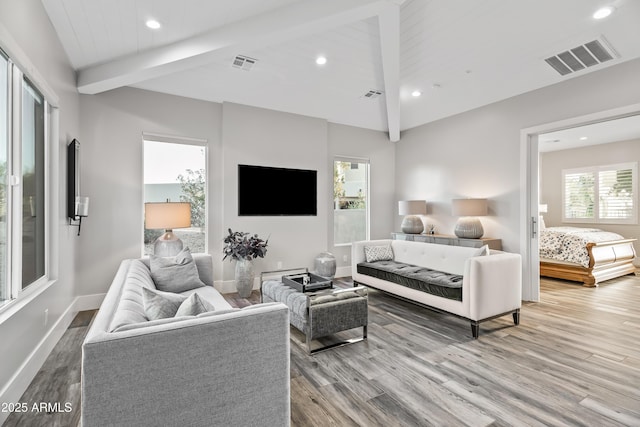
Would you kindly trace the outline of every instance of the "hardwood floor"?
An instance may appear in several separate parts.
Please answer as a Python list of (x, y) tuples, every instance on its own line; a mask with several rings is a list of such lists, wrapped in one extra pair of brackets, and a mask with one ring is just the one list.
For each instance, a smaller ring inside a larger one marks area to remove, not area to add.
[[(368, 341), (335, 349), (309, 356), (305, 351), (303, 334), (292, 328), (291, 365), (291, 397), (292, 425), (297, 426), (550, 426), (640, 426), (640, 277), (626, 276), (602, 283), (599, 288), (586, 288), (569, 282), (543, 279), (541, 285), (541, 302), (524, 304), (521, 314), (521, 324), (514, 328), (511, 315), (482, 323), (479, 340), (473, 340), (468, 322), (450, 315), (433, 312), (375, 291), (370, 290)], [(67, 414), (12, 414), (5, 426), (75, 426), (79, 417), (79, 386), (80, 344), (87, 328), (85, 319), (69, 329), (23, 397), (22, 401), (73, 401), (74, 412)], [(249, 299), (226, 295), (232, 305), (243, 306), (259, 302), (259, 295), (255, 291)], [(359, 330), (342, 336), (357, 336)], [(92, 314), (81, 313), (84, 319)]]

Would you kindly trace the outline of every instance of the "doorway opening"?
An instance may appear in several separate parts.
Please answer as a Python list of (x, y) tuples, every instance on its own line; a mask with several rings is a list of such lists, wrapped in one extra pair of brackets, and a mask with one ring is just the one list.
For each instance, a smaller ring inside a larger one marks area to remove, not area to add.
[[(521, 130), (521, 209), (522, 215), (520, 224), (521, 238), (521, 251), (523, 259), (523, 300), (530, 301), (540, 301), (540, 267), (539, 244), (540, 218), (540, 205), (549, 204), (540, 198), (540, 146), (546, 143), (548, 135), (553, 133), (581, 127), (640, 115), (640, 103), (629, 106), (542, 125)], [(634, 196), (637, 204), (637, 195)]]

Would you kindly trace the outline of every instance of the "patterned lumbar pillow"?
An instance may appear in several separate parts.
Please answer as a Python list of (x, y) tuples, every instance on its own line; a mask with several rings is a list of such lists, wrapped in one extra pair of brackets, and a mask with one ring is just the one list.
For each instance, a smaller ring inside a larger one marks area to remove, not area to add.
[(162, 291), (178, 293), (205, 286), (199, 277), (197, 268), (188, 246), (174, 257), (160, 257), (153, 255), (150, 256), (150, 272), (157, 289)]
[(383, 245), (379, 246), (364, 246), (365, 256), (366, 262), (371, 262), (387, 260), (393, 260), (393, 253), (392, 249), (390, 245)]
[(187, 298), (185, 296), (169, 292), (163, 292), (146, 288), (142, 288), (143, 296), (143, 304), (146, 316), (150, 320), (155, 320), (165, 318), (174, 317), (181, 305)]
[(176, 312), (175, 317), (184, 316), (194, 316), (208, 312), (216, 310), (211, 304), (204, 300), (196, 293), (194, 293), (185, 300), (184, 300)]

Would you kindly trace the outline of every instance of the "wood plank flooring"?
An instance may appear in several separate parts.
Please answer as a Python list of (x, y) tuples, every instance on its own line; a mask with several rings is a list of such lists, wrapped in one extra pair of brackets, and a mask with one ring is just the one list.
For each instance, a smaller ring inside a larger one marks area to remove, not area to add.
[[(542, 279), (540, 303), (526, 303), (522, 309), (520, 325), (514, 328), (511, 315), (482, 323), (479, 340), (473, 340), (468, 322), (453, 316), (430, 311), (370, 289), (368, 341), (322, 352), (312, 356), (306, 354), (303, 335), (292, 327), (291, 366), (291, 406), (292, 426), (640, 426), (640, 278), (632, 275), (604, 282), (597, 288), (587, 288), (560, 280)], [(67, 414), (12, 414), (4, 426), (76, 426), (79, 418), (79, 387), (80, 345), (92, 312), (87, 312), (69, 329), (23, 397), (22, 401), (71, 401), (75, 410)], [(260, 302), (256, 291), (247, 300), (232, 294), (225, 296), (232, 305), (240, 307)], [(341, 336), (345, 338), (359, 335), (359, 329)]]

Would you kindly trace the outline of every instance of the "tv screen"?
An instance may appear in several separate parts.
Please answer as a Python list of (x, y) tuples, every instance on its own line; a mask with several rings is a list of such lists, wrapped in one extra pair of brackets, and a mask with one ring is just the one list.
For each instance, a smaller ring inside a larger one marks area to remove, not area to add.
[(238, 216), (317, 216), (317, 171), (313, 170), (292, 169), (246, 165), (238, 165)]

